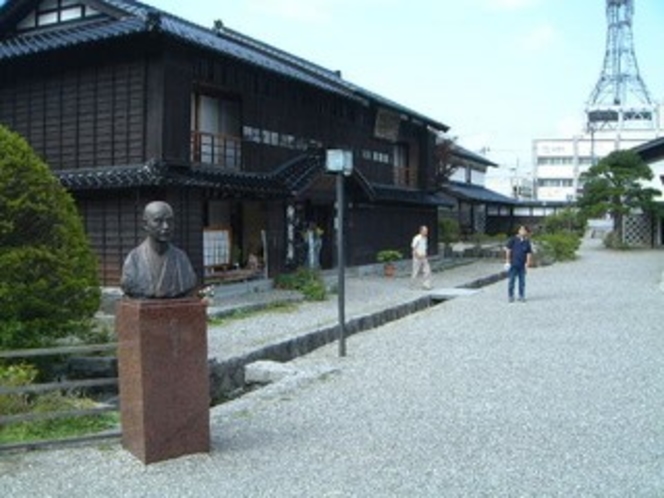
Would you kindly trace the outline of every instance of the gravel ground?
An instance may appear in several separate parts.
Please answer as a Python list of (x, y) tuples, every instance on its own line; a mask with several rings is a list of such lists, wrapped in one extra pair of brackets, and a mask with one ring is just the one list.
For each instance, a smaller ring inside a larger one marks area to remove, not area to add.
[[(260, 348), (318, 329), (339, 323), (338, 294), (331, 294), (327, 300), (322, 302), (300, 302), (279, 311), (252, 313), (247, 318), (225, 321), (223, 325), (208, 327), (208, 357), (223, 361), (233, 357), (245, 355)], [(395, 279), (376, 275), (348, 276), (345, 281), (345, 315), (346, 321), (403, 303), (412, 301), (423, 295), (423, 290), (410, 288), (410, 279), (403, 269)], [(432, 281), (435, 294), (452, 295), (458, 293), (453, 288), (502, 271), (501, 260), (480, 259), (472, 262), (466, 261), (459, 265), (434, 274)], [(231, 299), (223, 298), (214, 305), (221, 309), (261, 306), (277, 301), (282, 302), (294, 301), (292, 293), (284, 290), (246, 294)]]
[(339, 358), (334, 344), (292, 362), (300, 373), (212, 410), (212, 452), (145, 466), (116, 444), (93, 447), (0, 456), (0, 495), (15, 497), (203, 497), (396, 497), (543, 496), (664, 497), (664, 294), (659, 288), (664, 262), (662, 251), (609, 252), (588, 240), (577, 261), (531, 270), (528, 279), (528, 303), (507, 304), (504, 281), (389, 324), (348, 338), (348, 356)]

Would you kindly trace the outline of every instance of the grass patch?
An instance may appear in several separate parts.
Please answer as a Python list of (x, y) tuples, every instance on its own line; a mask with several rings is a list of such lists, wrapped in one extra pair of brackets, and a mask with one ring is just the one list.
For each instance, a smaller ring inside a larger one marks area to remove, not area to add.
[[(0, 427), (0, 444), (22, 443), (42, 440), (67, 438), (93, 434), (116, 427), (119, 423), (119, 412), (108, 412), (95, 415), (90, 415), (46, 420), (12, 423)], [(91, 400), (58, 393), (50, 393), (36, 397), (30, 404), (30, 413), (43, 413), (69, 410), (94, 408), (96, 404)]]
[[(11, 423), (0, 426), (0, 444), (22, 443), (43, 440), (80, 436), (92, 434), (115, 427), (119, 424), (119, 414), (115, 412), (105, 412), (101, 414), (66, 417), (47, 420), (39, 420)], [(6, 394), (0, 395), (0, 413), (4, 415), (43, 414), (47, 413), (89, 409), (98, 406), (93, 400), (73, 394), (64, 394), (58, 391), (53, 391), (43, 394), (36, 395), (28, 394)], [(28, 386), (35, 382), (39, 372), (35, 366), (27, 363), (0, 365), (0, 385), (7, 387), (15, 387)]]
[(293, 302), (273, 302), (259, 308), (245, 309), (240, 309), (219, 317), (213, 317), (208, 319), (208, 324), (214, 326), (220, 326), (236, 320), (240, 320), (259, 315), (269, 313), (291, 313), (297, 311), (298, 307), (298, 304)]
[(325, 301), (327, 298), (327, 292), (325, 284), (320, 272), (305, 268), (298, 268), (294, 273), (283, 273), (277, 276), (275, 280), (275, 285), (277, 289), (295, 290), (301, 292), (307, 301)]

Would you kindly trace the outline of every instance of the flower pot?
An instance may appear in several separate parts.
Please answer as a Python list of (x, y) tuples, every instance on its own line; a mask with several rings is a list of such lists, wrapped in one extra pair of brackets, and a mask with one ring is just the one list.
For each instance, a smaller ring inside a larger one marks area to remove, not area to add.
[(384, 275), (387, 277), (393, 277), (396, 273), (396, 266), (392, 263), (385, 263), (384, 266)]

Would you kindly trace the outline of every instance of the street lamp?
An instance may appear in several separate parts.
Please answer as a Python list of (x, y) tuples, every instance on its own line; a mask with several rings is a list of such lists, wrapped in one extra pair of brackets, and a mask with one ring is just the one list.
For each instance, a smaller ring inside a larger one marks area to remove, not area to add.
[(325, 165), (326, 171), (337, 174), (336, 188), (337, 200), (336, 199), (337, 211), (337, 243), (338, 265), (338, 301), (339, 323), (339, 356), (343, 357), (346, 356), (345, 310), (345, 272), (344, 229), (345, 224), (344, 219), (345, 206), (344, 191), (344, 177), (352, 174), (353, 166), (353, 161), (352, 152), (348, 150), (336, 149), (330, 149), (326, 151), (326, 160)]

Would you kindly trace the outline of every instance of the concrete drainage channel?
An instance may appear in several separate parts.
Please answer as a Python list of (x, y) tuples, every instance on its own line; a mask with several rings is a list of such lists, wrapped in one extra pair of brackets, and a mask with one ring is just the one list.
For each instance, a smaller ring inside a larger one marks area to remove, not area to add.
[[(246, 355), (221, 362), (214, 360), (209, 361), (211, 395), (213, 406), (238, 397), (256, 387), (247, 381), (245, 367), (252, 364), (268, 362), (284, 363), (309, 353), (316, 349), (336, 341), (338, 337), (338, 324), (316, 330), (309, 333), (258, 349)], [(447, 301), (455, 296), (432, 293), (406, 303), (347, 321), (345, 329), (348, 336), (380, 326)], [(505, 278), (505, 273), (501, 272), (469, 283), (458, 288), (458, 295), (475, 290)], [(254, 377), (263, 378), (260, 383), (268, 383), (273, 380), (267, 375), (258, 372)]]

